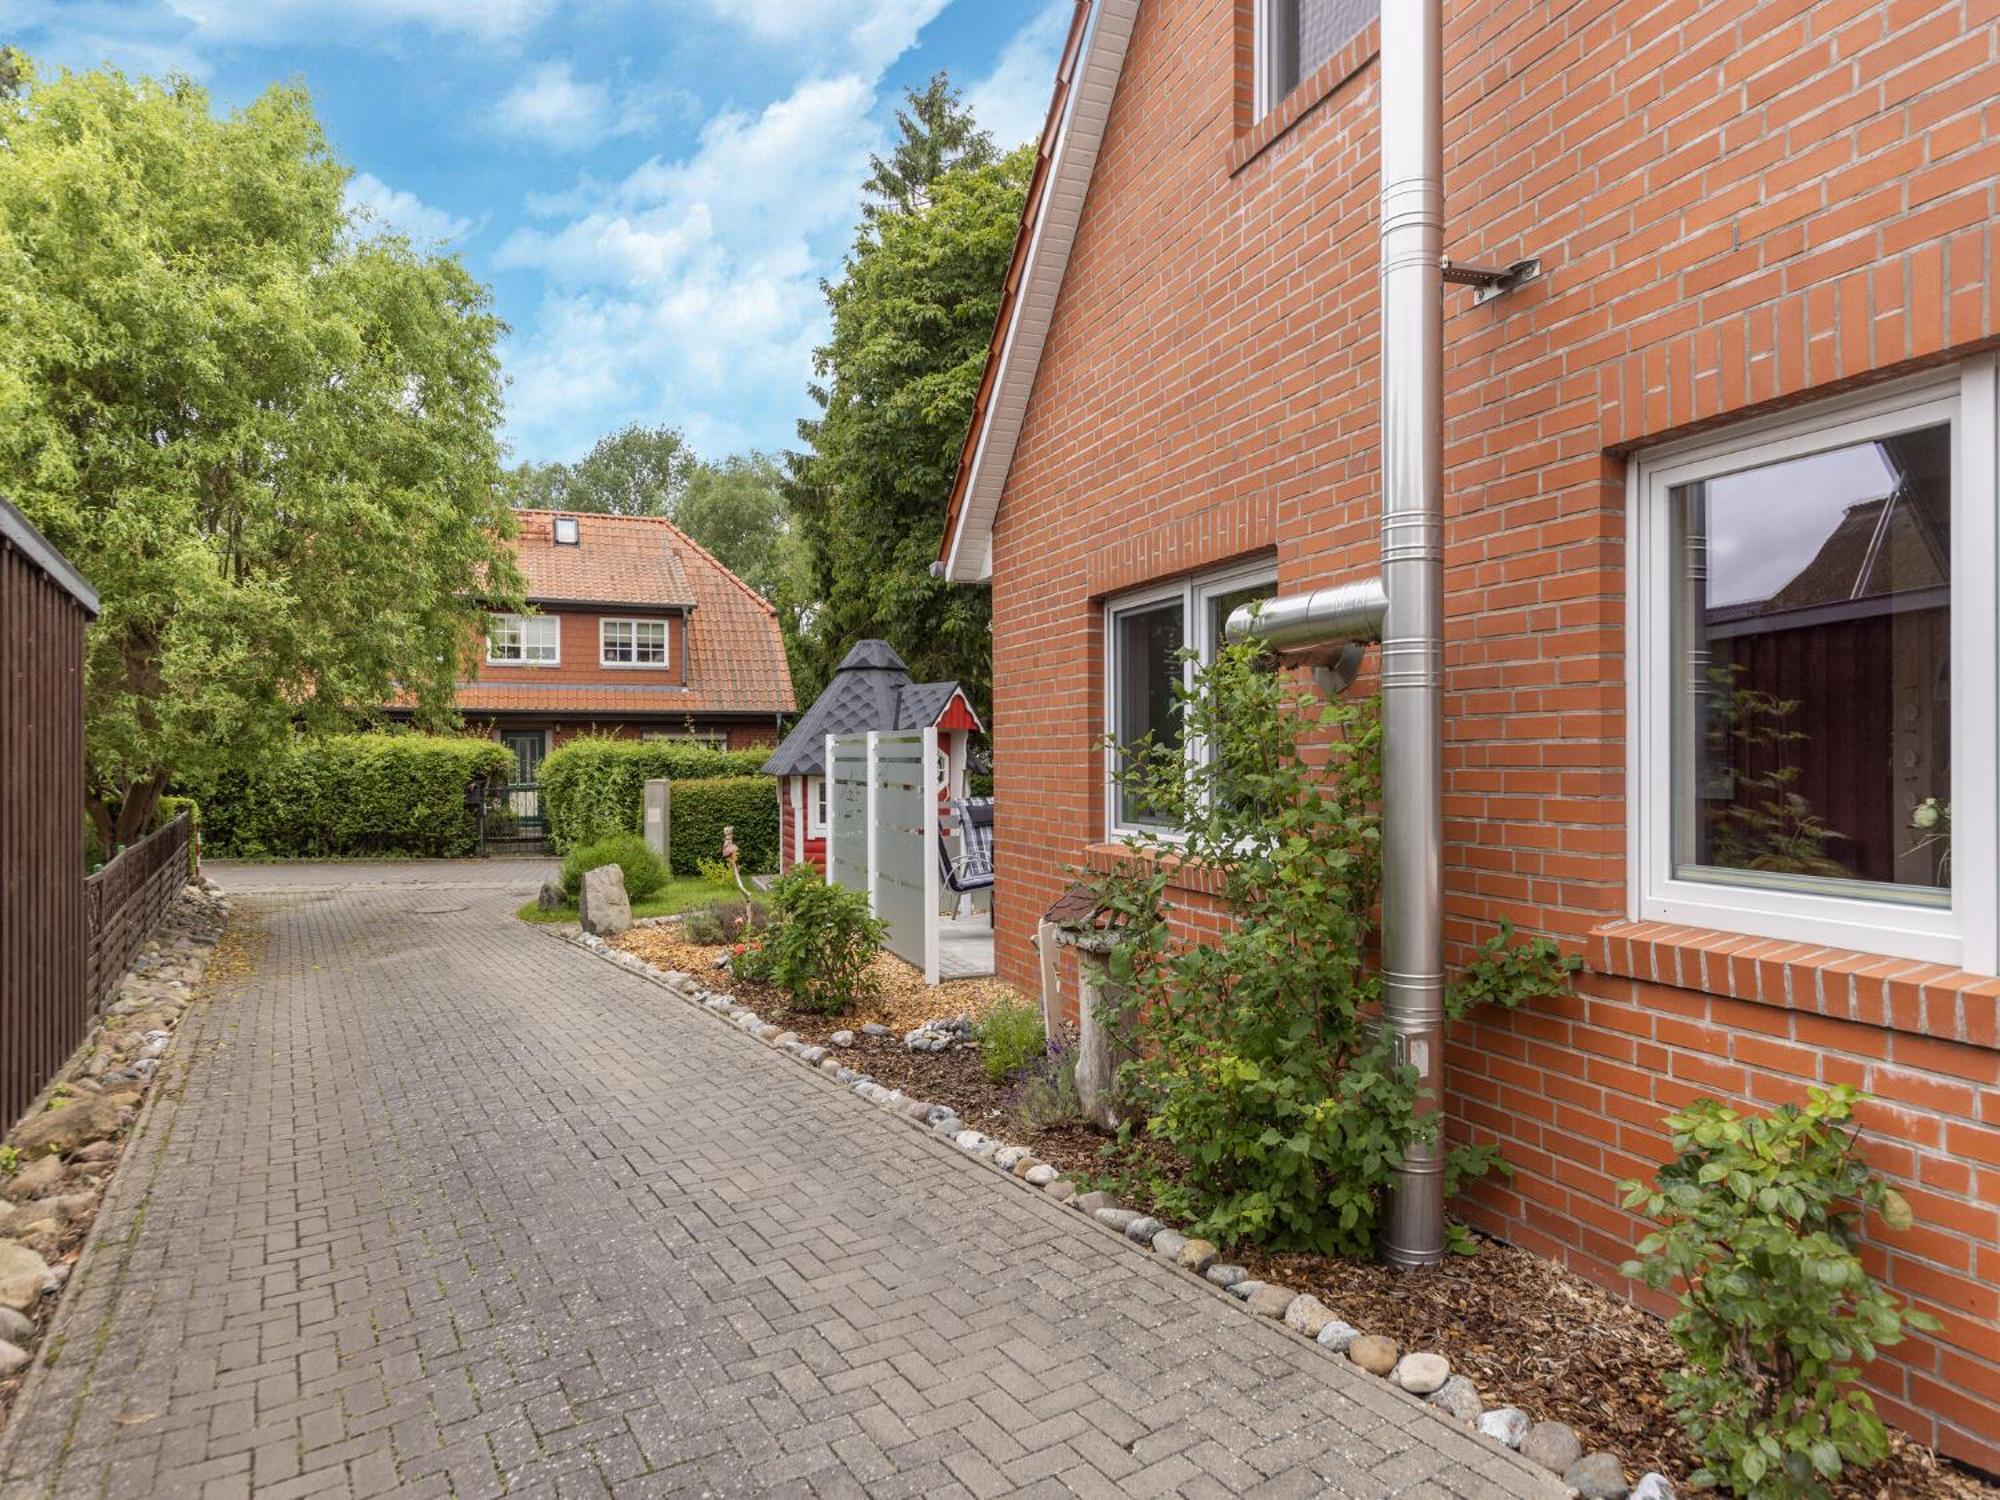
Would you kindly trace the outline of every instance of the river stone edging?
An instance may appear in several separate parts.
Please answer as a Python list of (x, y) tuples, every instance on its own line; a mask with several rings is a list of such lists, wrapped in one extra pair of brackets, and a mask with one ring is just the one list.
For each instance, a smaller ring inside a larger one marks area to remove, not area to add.
[[(1650, 1471), (1633, 1485), (1625, 1484), (1623, 1459), (1611, 1452), (1585, 1452), (1574, 1430), (1559, 1422), (1537, 1422), (1516, 1407), (1486, 1411), (1474, 1385), (1435, 1351), (1400, 1352), (1392, 1340), (1359, 1332), (1314, 1296), (1250, 1279), (1244, 1268), (1217, 1262), (1215, 1247), (1124, 1206), (1101, 1191), (1078, 1193), (1057, 1165), (966, 1125), (949, 1106), (913, 1098), (841, 1063), (826, 1047), (812, 1046), (680, 970), (663, 970), (591, 933), (564, 930), (556, 936), (660, 987), (801, 1063), (882, 1110), (940, 1138), (962, 1153), (1056, 1204), (1077, 1211), (1093, 1226), (1258, 1319), (1382, 1380), (1383, 1384), (1492, 1447), (1513, 1450), (1578, 1493), (1577, 1478), (1589, 1481), (1592, 1500), (1677, 1500), (1677, 1489), (1665, 1475)], [(642, 925), (667, 925), (676, 917), (650, 919)]]

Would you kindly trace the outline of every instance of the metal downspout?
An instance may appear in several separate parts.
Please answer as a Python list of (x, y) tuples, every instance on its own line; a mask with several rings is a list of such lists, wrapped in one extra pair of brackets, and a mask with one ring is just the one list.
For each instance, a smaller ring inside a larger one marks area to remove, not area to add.
[[(1382, 960), (1384, 1017), (1400, 1056), (1418, 1072), (1420, 1112), (1436, 1111), (1441, 1100), (1443, 1011), (1441, 674), (1443, 601), (1442, 529), (1442, 73), (1440, 0), (1398, 0), (1381, 8), (1381, 450), (1384, 499), (1382, 553), (1387, 608), (1381, 641), (1384, 839)], [(1435, 1263), (1443, 1256), (1442, 1141), (1409, 1149), (1393, 1192), (1382, 1252), (1389, 1263), (1406, 1268)]]

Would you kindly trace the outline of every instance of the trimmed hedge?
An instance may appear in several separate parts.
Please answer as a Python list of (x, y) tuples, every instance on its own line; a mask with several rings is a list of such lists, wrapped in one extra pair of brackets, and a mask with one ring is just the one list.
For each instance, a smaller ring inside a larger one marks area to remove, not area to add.
[(227, 772), (205, 786), (182, 788), (199, 798), (205, 853), (218, 857), (466, 856), (478, 851), (478, 819), (465, 805), (465, 787), (474, 779), (505, 780), (515, 766), (511, 752), (492, 740), (401, 733), (340, 735), (300, 740), (269, 764), (251, 773)]
[[(582, 736), (564, 743), (542, 760), (539, 771), (541, 806), (556, 853), (565, 854), (578, 843), (641, 829), (644, 782), (658, 777), (674, 781), (756, 775), (771, 753), (769, 748), (724, 752), (685, 742), (629, 740), (603, 736)], [(776, 792), (768, 791), (775, 811)]]
[(780, 846), (779, 806), (775, 778), (761, 776), (731, 776), (673, 782), (671, 794), (671, 864), (674, 875), (699, 875), (702, 862), (720, 860), (724, 827), (732, 827), (739, 852), (739, 866), (746, 874), (768, 872), (777, 869)]

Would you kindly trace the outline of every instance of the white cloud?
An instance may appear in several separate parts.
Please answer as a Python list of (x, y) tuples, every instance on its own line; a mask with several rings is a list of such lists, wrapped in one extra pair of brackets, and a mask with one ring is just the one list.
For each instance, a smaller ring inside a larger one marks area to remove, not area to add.
[(763, 42), (794, 52), (797, 56), (828, 59), (831, 66), (848, 66), (872, 75), (909, 49), (925, 26), (945, 9), (950, 0), (701, 0), (714, 15), (740, 26)]
[(222, 41), (251, 43), (345, 34), (357, 30), (383, 30), (406, 26), (493, 41), (515, 38), (534, 28), (552, 9), (556, 0), (167, 0), (172, 9), (204, 33)]
[(1039, 136), (1045, 124), (1056, 72), (1074, 9), (1073, 0), (1049, 0), (1004, 47), (992, 72), (968, 87), (967, 102), (979, 124), (991, 132), (997, 145), (1004, 150)]
[(550, 61), (535, 68), (501, 99), (497, 114), (500, 125), (510, 134), (535, 139), (560, 149), (582, 149), (613, 137), (645, 129), (653, 122), (651, 113), (636, 96), (617, 99), (605, 84), (577, 80), (566, 61)]
[(348, 182), (346, 193), (349, 208), (382, 227), (418, 242), (443, 243), (462, 239), (474, 229), (474, 222), (425, 203), (410, 191), (392, 188), (371, 173), (361, 172)]
[(509, 344), (510, 432), (525, 451), (541, 456), (575, 453), (619, 421), (642, 417), (673, 420), (708, 452), (773, 441), (773, 429), (800, 407), (813, 346), (824, 338), (824, 307), (817, 281), (851, 231), (869, 153), (881, 144), (873, 91), (860, 77), (809, 81), (756, 114), (726, 113), (710, 120), (686, 158), (648, 161), (617, 185), (579, 188), (588, 199), (566, 221), (515, 231), (498, 254), (500, 267), (540, 271), (553, 287), (530, 332)]

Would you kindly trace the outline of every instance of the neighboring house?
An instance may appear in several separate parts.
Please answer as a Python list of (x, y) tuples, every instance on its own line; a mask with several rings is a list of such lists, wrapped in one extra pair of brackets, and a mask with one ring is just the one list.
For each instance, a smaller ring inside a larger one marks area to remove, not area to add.
[[(1517, 1171), (1465, 1204), (1476, 1223), (1613, 1286), (1641, 1231), (1614, 1186), (1666, 1157), (1661, 1116), (1701, 1094), (1767, 1107), (1822, 1082), (1865, 1087), (1868, 1152), (1910, 1196), (1920, 1228), (1871, 1249), (1874, 1268), (1946, 1323), (1870, 1372), (1884, 1413), (1945, 1452), (2000, 1471), (2000, 816), (2000, 626), (2000, 380), (1996, 380), (2000, 25), (1989, 8), (1649, 3), (1525, 7), (1469, 0), (1445, 7), (1445, 249), (1462, 262), (1542, 261), (1541, 278), (1488, 302), (1445, 288), (1445, 895), (1453, 956), (1509, 918), (1585, 954), (1574, 998), (1455, 1028), (1446, 1060), (1453, 1134), (1498, 1144)], [(1207, 657), (1233, 604), (1379, 572), (1378, 24), (1367, 0), (1079, 0), (950, 511), (942, 558), (949, 577), (992, 584), (995, 714), (1007, 727), (995, 788), (1010, 831), (997, 899), (1001, 977), (1034, 988), (1033, 925), (1078, 864), (1108, 861), (1142, 809), (1120, 805), (1104, 743), (1165, 732), (1182, 647)], [(1174, 899), (1197, 912), (1210, 901), (1189, 871)]]
[(827, 688), (802, 716), (762, 769), (780, 779), (781, 869), (805, 861), (824, 871), (826, 860), (825, 737), (877, 731), (937, 729), (945, 767), (945, 793), (956, 798), (964, 794), (967, 752), (971, 736), (984, 730), (957, 682), (914, 683), (901, 657), (884, 640), (861, 640), (842, 660)]
[(745, 749), (772, 744), (795, 703), (780, 629), (774, 608), (678, 528), (660, 518), (526, 510), (517, 512), (515, 551), (531, 613), (491, 615), (484, 658), (475, 680), (458, 685), (457, 704), (469, 723), (484, 726), (515, 752), (518, 782), (534, 782), (542, 756), (570, 737), (588, 733), (643, 738), (689, 739), (722, 748)]

